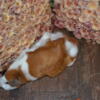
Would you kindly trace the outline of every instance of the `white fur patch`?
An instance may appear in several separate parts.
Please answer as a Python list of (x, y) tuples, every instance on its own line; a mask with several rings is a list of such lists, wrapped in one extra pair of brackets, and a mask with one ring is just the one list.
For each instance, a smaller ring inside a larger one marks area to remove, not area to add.
[(69, 56), (74, 57), (76, 57), (78, 52), (78, 48), (77, 45), (76, 45), (69, 41), (66, 41), (65, 43), (66, 49), (69, 55)]
[(53, 39), (54, 40), (58, 40), (56, 39), (63, 38), (64, 37), (63, 33), (59, 32), (55, 32), (57, 33), (51, 34), (51, 38), (50, 36), (52, 42)]
[(28, 80), (32, 80), (33, 81), (37, 79), (37, 78), (30, 75), (29, 71), (29, 67), (27, 62), (28, 56), (26, 55), (25, 54), (22, 60), (21, 69), (22, 70), (24, 75)]

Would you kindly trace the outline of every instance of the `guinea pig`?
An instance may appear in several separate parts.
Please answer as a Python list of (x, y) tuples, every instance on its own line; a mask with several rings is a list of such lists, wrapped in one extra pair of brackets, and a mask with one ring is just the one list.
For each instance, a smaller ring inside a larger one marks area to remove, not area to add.
[[(6, 90), (11, 90), (15, 89), (28, 82), (33, 81), (46, 76), (53, 77), (57, 76), (59, 74), (68, 66), (72, 66), (76, 59), (78, 52), (78, 42), (75, 38), (67, 36), (60, 32), (51, 33), (47, 32), (45, 32), (43, 36), (37, 41), (36, 42), (31, 48), (25, 49), (15, 61), (10, 65), (8, 69), (2, 77), (0, 77), (0, 87), (4, 88)], [(17, 83), (17, 84), (14, 83), (18, 82)]]

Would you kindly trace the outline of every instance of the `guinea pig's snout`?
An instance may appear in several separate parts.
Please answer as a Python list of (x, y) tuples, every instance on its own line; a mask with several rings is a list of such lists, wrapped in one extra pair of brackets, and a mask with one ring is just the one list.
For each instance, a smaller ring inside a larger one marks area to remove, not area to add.
[(17, 86), (15, 87), (19, 87), (21, 84), (22, 83), (18, 80), (16, 79), (11, 81), (7, 84), (9, 84), (14, 87)]
[(17, 88), (15, 86), (11, 86), (7, 80), (6, 80), (5, 76), (1, 76), (3, 77), (0, 77), (0, 87), (6, 90), (12, 90)]

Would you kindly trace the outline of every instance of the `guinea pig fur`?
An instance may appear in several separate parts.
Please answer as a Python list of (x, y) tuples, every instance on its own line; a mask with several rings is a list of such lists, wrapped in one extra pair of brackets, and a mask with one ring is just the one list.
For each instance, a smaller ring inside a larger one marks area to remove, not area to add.
[[(24, 84), (30, 81), (33, 81), (45, 76), (54, 77), (61, 73), (67, 66), (72, 66), (76, 59), (76, 57), (78, 53), (78, 43), (76, 39), (63, 34), (64, 33), (58, 32), (53, 33), (45, 32), (43, 36), (41, 37), (39, 41), (38, 41), (30, 48), (23, 51), (20, 55), (9, 67), (5, 74), (1, 77), (0, 78), (0, 87), (4, 88), (6, 90), (12, 90), (17, 88), (23, 84)], [(19, 84), (14, 86), (11, 85), (11, 82), (15, 81), (17, 80)]]

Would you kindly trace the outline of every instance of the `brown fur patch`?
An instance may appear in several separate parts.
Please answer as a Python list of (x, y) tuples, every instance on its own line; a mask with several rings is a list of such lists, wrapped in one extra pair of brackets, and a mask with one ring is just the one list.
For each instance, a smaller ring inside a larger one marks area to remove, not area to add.
[[(67, 63), (71, 62), (72, 60), (67, 61), (66, 58), (67, 56), (68, 58), (67, 52), (66, 54), (65, 47), (64, 42), (65, 42), (64, 38), (59, 39), (54, 41), (49, 41), (45, 46), (40, 48), (33, 52), (28, 53), (29, 58), (28, 58), (27, 62), (28, 60), (29, 67), (29, 71), (32, 76), (38, 77), (42, 77), (47, 75), (51, 77), (53, 77), (57, 75), (61, 72), (66, 68)], [(66, 60), (66, 64), (65, 62)]]
[(6, 72), (5, 77), (6, 75), (7, 80), (12, 81), (13, 80), (17, 80), (21, 82), (23, 84), (27, 82), (28, 81), (24, 75), (20, 68), (15, 70), (10, 70)]

